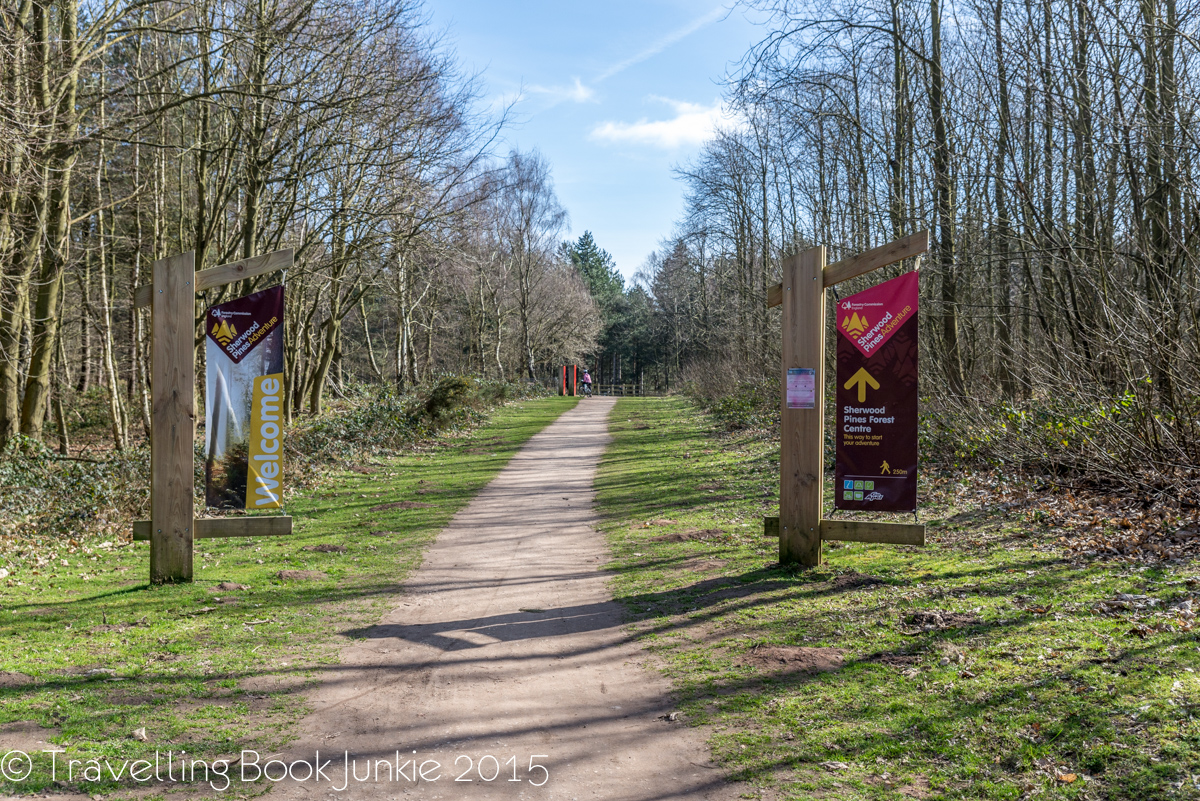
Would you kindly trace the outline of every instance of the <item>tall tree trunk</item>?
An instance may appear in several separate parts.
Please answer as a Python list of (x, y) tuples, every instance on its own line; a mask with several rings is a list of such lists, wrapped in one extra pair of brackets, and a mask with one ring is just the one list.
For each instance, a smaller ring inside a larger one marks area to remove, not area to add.
[(965, 390), (965, 378), (962, 364), (959, 327), (957, 269), (955, 263), (955, 203), (950, 161), (950, 148), (945, 117), (944, 82), (941, 51), (941, 0), (931, 0), (930, 103), (934, 129), (934, 150), (933, 159), (936, 213), (938, 229), (937, 261), (941, 278), (941, 322), (942, 348), (945, 359), (945, 369), (951, 392), (961, 396)]
[(904, 198), (904, 167), (906, 159), (907, 143), (910, 138), (911, 116), (908, 109), (909, 98), (907, 65), (903, 47), (900, 14), (900, 0), (891, 0), (891, 36), (893, 71), (892, 91), (893, 117), (893, 138), (889, 164), (889, 200), (888, 209), (893, 239), (900, 239), (906, 231), (906, 212)]
[(50, 206), (52, 224), (48, 246), (43, 256), (34, 309), (31, 356), (21, 412), (21, 432), (40, 441), (46, 413), (51, 371), (59, 330), (59, 298), (69, 254), (71, 223), (70, 190), (73, 170), (79, 151), (76, 99), (79, 77), (78, 0), (60, 0), (60, 46), (66, 71), (57, 86), (58, 100), (55, 110), (55, 142), (49, 161), (54, 178)]
[(994, 173), (995, 206), (997, 219), (996, 244), (997, 255), (1000, 266), (998, 292), (999, 299), (998, 320), (999, 357), (998, 364), (999, 380), (1003, 397), (1010, 401), (1014, 399), (1012, 324), (1011, 309), (1012, 278), (1011, 247), (1012, 234), (1008, 208), (1006, 169), (1010, 150), (1009, 137), (1010, 121), (1009, 92), (1003, 33), (1003, 0), (996, 0), (994, 8), (995, 50), (998, 89), (999, 111)]

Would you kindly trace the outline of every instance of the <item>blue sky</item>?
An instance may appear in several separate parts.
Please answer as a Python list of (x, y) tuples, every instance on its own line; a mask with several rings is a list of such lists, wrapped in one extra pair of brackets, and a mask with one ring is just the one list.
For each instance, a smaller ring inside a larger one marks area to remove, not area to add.
[(683, 186), (672, 176), (672, 168), (689, 160), (721, 117), (722, 77), (765, 32), (750, 22), (741, 9), (728, 10), (729, 2), (697, 0), (611, 0), (607, 2), (462, 0), (425, 0), (434, 28), (445, 31), (463, 66), (480, 73), (489, 103), (516, 99), (516, 123), (506, 134), (506, 145), (524, 150), (537, 148), (551, 165), (558, 197), (570, 215), (571, 239), (590, 229), (599, 245), (611, 253), (624, 276), (632, 277), (681, 215)]

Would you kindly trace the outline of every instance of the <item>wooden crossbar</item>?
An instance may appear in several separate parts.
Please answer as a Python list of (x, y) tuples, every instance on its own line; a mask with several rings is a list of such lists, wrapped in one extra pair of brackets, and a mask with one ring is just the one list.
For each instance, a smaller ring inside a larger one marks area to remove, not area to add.
[[(195, 272), (195, 291), (200, 292), (237, 281), (276, 271), (290, 268), (293, 262), (293, 250), (289, 248)], [(153, 284), (146, 284), (136, 288), (134, 295), (134, 304), (137, 309), (150, 305), (153, 294)]]
[(855, 542), (923, 546), (925, 542), (925, 525), (917, 524), (848, 520), (826, 520), (821, 521), (821, 540), (830, 541)]
[[(847, 520), (821, 519), (820, 524), (820, 537), (822, 541), (834, 541), (923, 546), (925, 545), (925, 525), (887, 522)], [(780, 535), (779, 517), (764, 517), (764, 537), (777, 539)]]
[[(239, 516), (222, 518), (196, 518), (192, 526), (194, 539), (226, 538), (235, 537), (285, 536), (292, 534), (292, 516)], [(133, 541), (150, 541), (152, 533), (152, 522), (147, 520), (133, 522)]]
[[(825, 266), (822, 271), (824, 288), (829, 287), (894, 263), (927, 252), (929, 238), (928, 231), (921, 231), (860, 254)], [(780, 305), (783, 299), (783, 284), (779, 283), (767, 289), (767, 304), (768, 308)]]

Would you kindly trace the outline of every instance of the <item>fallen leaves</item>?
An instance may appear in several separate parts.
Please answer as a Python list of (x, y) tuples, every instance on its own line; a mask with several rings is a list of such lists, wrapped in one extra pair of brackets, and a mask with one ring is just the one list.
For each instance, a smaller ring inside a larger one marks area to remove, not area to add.
[(1193, 630), (1195, 623), (1194, 600), (1190, 597), (1166, 606), (1163, 600), (1140, 594), (1117, 593), (1113, 599), (1097, 601), (1091, 611), (1103, 616), (1129, 619), (1133, 626), (1125, 633), (1144, 639), (1154, 633), (1185, 632)]
[(959, 613), (929, 609), (912, 611), (903, 619), (905, 623), (919, 627), (915, 630), (901, 631), (908, 636), (913, 636), (926, 632), (947, 630), (980, 624), (981, 620), (979, 616), (973, 613)]

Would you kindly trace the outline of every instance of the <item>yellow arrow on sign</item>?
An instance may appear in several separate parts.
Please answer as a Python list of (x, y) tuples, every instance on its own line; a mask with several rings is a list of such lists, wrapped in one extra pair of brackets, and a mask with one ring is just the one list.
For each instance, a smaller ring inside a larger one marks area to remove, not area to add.
[(844, 388), (848, 390), (852, 388), (855, 384), (858, 384), (858, 402), (865, 402), (866, 398), (866, 390), (868, 385), (873, 389), (878, 390), (880, 386), (879, 382), (866, 371), (865, 368), (860, 368), (849, 381), (844, 384)]

